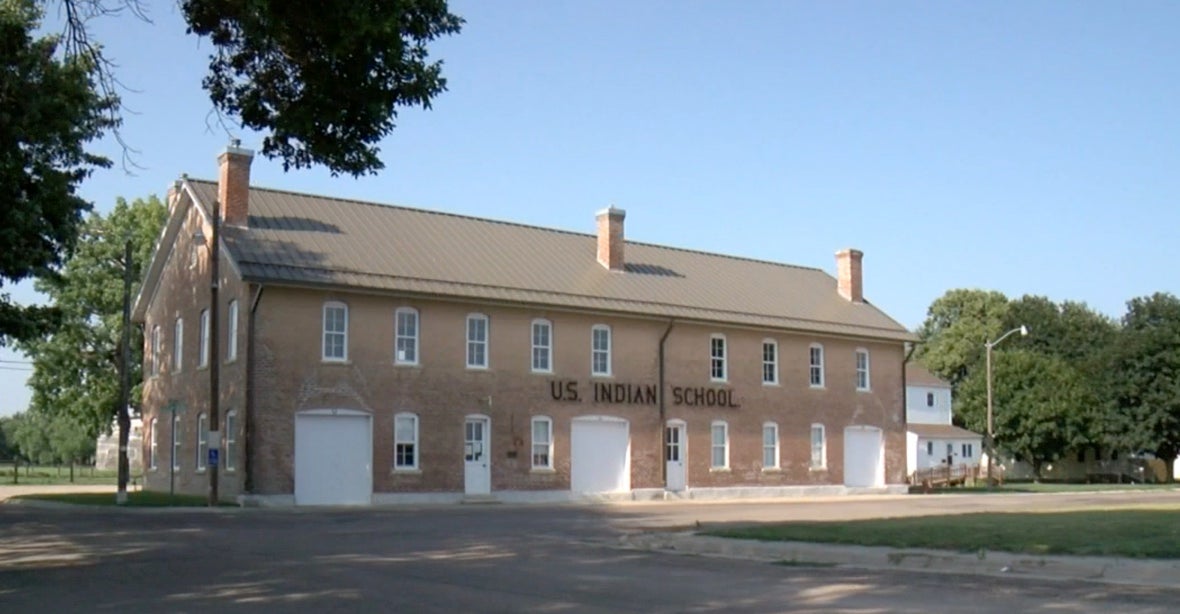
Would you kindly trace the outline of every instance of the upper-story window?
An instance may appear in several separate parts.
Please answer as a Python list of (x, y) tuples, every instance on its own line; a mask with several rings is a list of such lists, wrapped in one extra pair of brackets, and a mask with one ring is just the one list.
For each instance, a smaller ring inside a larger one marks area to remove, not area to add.
[(611, 328), (606, 325), (599, 324), (592, 327), (592, 375), (601, 376), (609, 376), (612, 370), (611, 359)]
[(726, 381), (727, 377), (726, 340), (725, 335), (717, 334), (713, 334), (710, 339), (710, 376), (712, 381)]
[(812, 344), (809, 348), (809, 382), (811, 387), (823, 387), (825, 378), (824, 373), (824, 349), (822, 345), (818, 344)]
[(157, 376), (160, 371), (161, 338), (159, 324), (152, 327), (151, 337), (150, 375)]
[(778, 383), (778, 351), (777, 342), (772, 339), (765, 339), (762, 345), (762, 382), (769, 385)]
[(203, 368), (208, 366), (209, 360), (210, 345), (209, 330), (210, 325), (209, 310), (201, 310), (199, 321), (199, 367)]
[[(238, 350), (238, 334), (239, 304), (236, 299), (230, 301), (228, 305), (227, 338), (226, 358), (227, 362), (232, 362), (237, 358)], [(346, 330), (346, 315), (345, 317), (345, 332)]]
[(467, 318), (467, 339), (466, 364), (468, 368), (488, 368), (488, 331), (489, 325), (488, 316), (481, 314), (470, 314)]
[(856, 372), (856, 386), (857, 390), (865, 391), (870, 390), (870, 357), (867, 349), (860, 348), (856, 350), (855, 354)]
[(533, 372), (552, 372), (552, 324), (546, 319), (537, 319), (532, 321), (531, 332), (532, 361), (531, 366)]
[(175, 320), (174, 333), (173, 362), (172, 372), (179, 373), (182, 371), (183, 359), (183, 318), (178, 318)]
[(926, 403), (928, 407), (935, 407), (935, 396), (933, 392), (928, 392), (926, 396)]
[(416, 309), (408, 307), (400, 307), (395, 312), (395, 327), (396, 331), (395, 350), (395, 364), (401, 364), (414, 365), (418, 364), (419, 315)]
[(322, 357), (323, 361), (347, 361), (348, 329), (348, 307), (343, 303), (334, 301), (325, 303), (323, 307), (323, 334)]

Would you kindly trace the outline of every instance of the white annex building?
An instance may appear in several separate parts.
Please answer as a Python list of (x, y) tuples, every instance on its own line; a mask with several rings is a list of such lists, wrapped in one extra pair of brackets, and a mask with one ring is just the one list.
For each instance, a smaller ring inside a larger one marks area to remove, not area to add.
[(907, 476), (911, 476), (915, 471), (938, 466), (979, 466), (982, 449), (983, 435), (952, 425), (952, 394), (950, 384), (941, 380), (920, 365), (910, 362), (905, 366), (906, 388), (907, 459)]

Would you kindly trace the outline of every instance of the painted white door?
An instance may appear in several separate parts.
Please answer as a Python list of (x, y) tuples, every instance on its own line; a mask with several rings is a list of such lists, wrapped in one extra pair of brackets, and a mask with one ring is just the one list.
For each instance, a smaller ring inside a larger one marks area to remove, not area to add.
[(669, 422), (665, 429), (666, 475), (666, 489), (670, 491), (683, 491), (686, 487), (686, 472), (685, 468), (686, 446), (686, 428), (683, 422)]
[(295, 419), (295, 500), (297, 505), (367, 505), (372, 503), (372, 448), (371, 417), (365, 413), (347, 410), (318, 410), (298, 414)]
[(627, 421), (619, 418), (603, 416), (588, 416), (574, 419), (571, 426), (571, 491), (578, 493), (600, 493), (630, 491), (629, 425)]
[(880, 428), (866, 426), (850, 426), (844, 430), (844, 485), (851, 487), (877, 487), (885, 485), (884, 474), (884, 454), (883, 435)]
[(490, 494), (490, 419), (482, 416), (475, 416), (466, 418), (465, 425), (464, 457), (465, 461), (465, 493), (469, 495), (483, 495)]

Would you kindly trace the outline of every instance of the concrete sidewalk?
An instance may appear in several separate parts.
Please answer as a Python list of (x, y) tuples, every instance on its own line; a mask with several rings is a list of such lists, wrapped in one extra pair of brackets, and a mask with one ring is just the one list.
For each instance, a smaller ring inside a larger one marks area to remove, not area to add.
[(1180, 561), (1170, 560), (1075, 556), (1041, 556), (990, 551), (970, 553), (936, 550), (854, 546), (799, 542), (771, 542), (704, 536), (691, 532), (647, 532), (623, 536), (620, 541), (623, 548), (658, 552), (773, 562), (801, 566), (834, 566), (858, 568), (1067, 580), (1176, 588), (1180, 588)]

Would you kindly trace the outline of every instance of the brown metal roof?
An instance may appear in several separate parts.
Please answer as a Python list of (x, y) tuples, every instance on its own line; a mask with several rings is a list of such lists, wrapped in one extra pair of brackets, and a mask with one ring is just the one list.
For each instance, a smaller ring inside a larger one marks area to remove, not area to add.
[[(246, 281), (350, 288), (458, 297), (467, 299), (538, 304), (569, 308), (730, 323), (897, 340), (912, 340), (915, 336), (872, 304), (847, 302), (836, 293), (836, 280), (822, 270), (632, 242), (626, 242), (626, 272), (611, 272), (596, 262), (596, 236), (450, 214), (251, 187), (248, 228), (226, 227), (223, 236), (230, 254)], [(187, 180), (205, 208), (216, 200), (217, 186), (214, 182)]]
[(906, 426), (907, 430), (925, 438), (956, 439), (961, 439), (982, 438), (982, 435), (953, 425), (935, 424), (915, 424), (911, 423)]
[(907, 386), (913, 385), (916, 386), (951, 388), (950, 384), (934, 375), (921, 365), (911, 361), (906, 363), (905, 372)]

